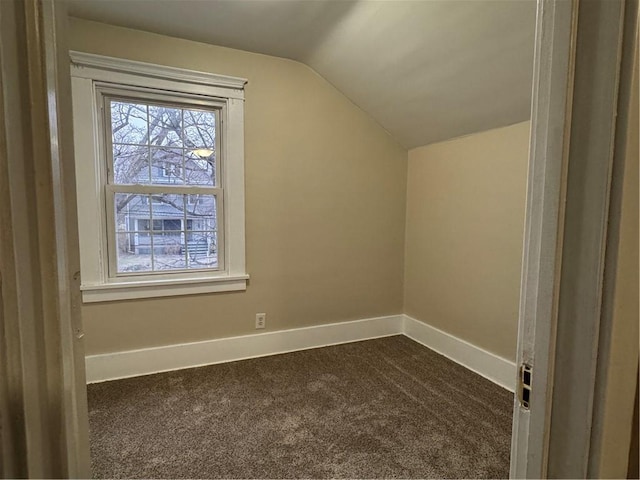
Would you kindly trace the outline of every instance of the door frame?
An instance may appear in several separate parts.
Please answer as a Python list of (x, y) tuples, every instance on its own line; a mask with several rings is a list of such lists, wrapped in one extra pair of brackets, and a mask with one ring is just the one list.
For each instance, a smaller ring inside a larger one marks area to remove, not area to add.
[(67, 16), (64, 3), (53, 0), (1, 0), (0, 5), (0, 203), (0, 300), (0, 434), (2, 459), (0, 478), (90, 478), (83, 336), (80, 316), (79, 261), (75, 190), (67, 185), (75, 185), (71, 109), (71, 95), (68, 54), (65, 39)]
[[(621, 181), (611, 176), (624, 160), (624, 142), (627, 127), (625, 113), (629, 108), (629, 91), (619, 87), (631, 78), (632, 70), (624, 59), (633, 54), (637, 19), (637, 0), (539, 0), (537, 11), (529, 169), (517, 355), (519, 379), (514, 405), (511, 468), (512, 478), (585, 478), (590, 475), (589, 460), (596, 452), (597, 445), (591, 445), (591, 426), (601, 413), (594, 406), (597, 385), (603, 383), (597, 373), (600, 330), (606, 331), (611, 320), (610, 303), (602, 300), (613, 286), (609, 283), (616, 265), (605, 261), (608, 243), (614, 238), (620, 212), (610, 205), (612, 198), (620, 197)], [(533, 368), (529, 406), (522, 405), (520, 374), (523, 364)]]

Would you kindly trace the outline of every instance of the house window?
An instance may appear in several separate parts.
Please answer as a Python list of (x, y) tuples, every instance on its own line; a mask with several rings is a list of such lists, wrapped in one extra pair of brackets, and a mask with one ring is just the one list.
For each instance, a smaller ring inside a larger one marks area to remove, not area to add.
[(182, 175), (181, 166), (175, 164), (169, 163), (165, 163), (162, 167), (162, 177), (169, 179), (174, 179), (177, 183), (181, 183)]
[(244, 269), (243, 100), (244, 80), (72, 52), (72, 83), (82, 278), (83, 298), (86, 302), (244, 289), (248, 277)]
[[(222, 202), (224, 191), (220, 184), (219, 126), (220, 109), (214, 104), (210, 107), (196, 107), (183, 103), (167, 103), (173, 99), (169, 95), (162, 104), (146, 100), (140, 92), (97, 88), (98, 97), (103, 101), (107, 172), (107, 224), (115, 227), (107, 239), (111, 277), (149, 273), (224, 269), (224, 251), (218, 250), (219, 238), (224, 238)], [(186, 227), (189, 221), (192, 225), (192, 231), (188, 237)], [(131, 220), (136, 222), (138, 230), (130, 230)], [(131, 247), (132, 234), (135, 241), (135, 248)], [(198, 197), (199, 203), (193, 203), (193, 197)], [(198, 230), (193, 231), (193, 222)]]

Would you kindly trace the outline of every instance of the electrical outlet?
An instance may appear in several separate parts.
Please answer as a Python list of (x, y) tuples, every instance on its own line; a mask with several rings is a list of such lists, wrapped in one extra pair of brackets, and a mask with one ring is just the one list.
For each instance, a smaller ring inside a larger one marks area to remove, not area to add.
[(257, 313), (256, 315), (255, 324), (255, 328), (258, 329), (264, 329), (266, 325), (266, 313)]

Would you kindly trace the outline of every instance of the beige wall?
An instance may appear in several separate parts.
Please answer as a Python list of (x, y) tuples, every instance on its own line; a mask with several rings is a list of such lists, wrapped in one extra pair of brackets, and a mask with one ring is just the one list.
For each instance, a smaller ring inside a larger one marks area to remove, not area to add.
[(516, 351), (521, 262), (523, 241), (529, 130), (530, 121), (414, 149), (409, 151), (407, 195), (404, 303), (405, 313), (502, 357), (514, 360)]
[(84, 305), (83, 310), (87, 354), (94, 354), (253, 333), (255, 312), (267, 312), (267, 331), (400, 313), (402, 309), (402, 289), (407, 153), (376, 123), (309, 68), (297, 62), (73, 19), (70, 30), (70, 48), (74, 50), (248, 78), (246, 93), (245, 148), (247, 268), (251, 278), (247, 292), (188, 296)]

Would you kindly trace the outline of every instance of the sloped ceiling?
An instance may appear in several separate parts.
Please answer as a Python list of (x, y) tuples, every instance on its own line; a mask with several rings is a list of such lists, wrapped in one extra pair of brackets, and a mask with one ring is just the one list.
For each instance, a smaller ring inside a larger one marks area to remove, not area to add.
[(307, 64), (373, 117), (405, 147), (411, 148), (463, 135), (524, 121), (530, 117), (530, 106), (535, 17), (535, 0), (342, 0), (69, 0), (69, 5), (72, 16), (233, 48), (293, 59)]

